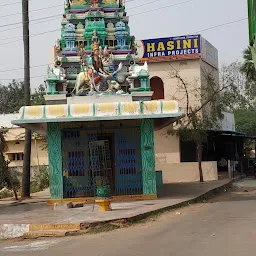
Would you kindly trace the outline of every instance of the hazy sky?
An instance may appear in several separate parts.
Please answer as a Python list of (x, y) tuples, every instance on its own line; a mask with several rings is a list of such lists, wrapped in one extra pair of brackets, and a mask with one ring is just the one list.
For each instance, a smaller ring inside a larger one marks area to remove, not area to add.
[[(206, 29), (222, 24), (231, 22), (242, 19), (247, 18), (247, 0), (160, 0), (156, 1), (150, 0), (127, 0), (127, 11), (130, 18), (131, 33), (136, 36), (136, 39), (143, 39), (165, 37), (178, 36), (190, 34), (200, 33), (219, 50), (219, 63), (228, 63), (241, 59), (243, 50), (248, 44), (248, 24), (246, 20), (201, 32), (200, 31)], [(64, 9), (63, 4), (64, 0), (30, 0), (30, 18), (31, 22), (30, 26), (31, 40), (31, 85), (34, 88), (44, 81), (44, 77), (37, 77), (46, 75), (47, 65), (50, 61), (50, 54), (49, 47), (55, 44), (55, 42), (60, 35), (60, 19)], [(1, 0), (0, 3), (0, 54), (1, 58), (0, 67), (0, 83), (8, 85), (9, 79), (23, 78), (23, 50), (21, 16), (21, 3), (16, 3), (22, 0), (13, 0), (7, 1)], [(49, 33), (40, 34), (47, 31)], [(19, 24), (12, 25), (14, 22)]]

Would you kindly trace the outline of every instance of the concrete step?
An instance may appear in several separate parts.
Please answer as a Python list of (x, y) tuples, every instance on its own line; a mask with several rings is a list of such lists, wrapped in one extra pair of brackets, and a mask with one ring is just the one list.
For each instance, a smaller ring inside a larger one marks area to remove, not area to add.
[(26, 233), (24, 233), (23, 238), (28, 239), (33, 239), (43, 237), (64, 237), (73, 233), (75, 233), (79, 231), (80, 230), (50, 230), (44, 231), (40, 230), (42, 231), (30, 231)]
[(54, 230), (59, 231), (63, 231), (72, 230), (70, 231), (76, 230), (80, 230), (80, 223), (72, 223), (70, 224), (30, 224), (29, 229), (29, 231), (52, 231)]

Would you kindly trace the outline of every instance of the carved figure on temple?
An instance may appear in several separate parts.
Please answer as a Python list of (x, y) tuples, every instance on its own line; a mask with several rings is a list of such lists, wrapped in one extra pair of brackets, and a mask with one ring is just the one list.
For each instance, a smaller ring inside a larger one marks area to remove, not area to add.
[(92, 51), (91, 55), (92, 59), (92, 64), (95, 70), (98, 72), (104, 73), (103, 65), (100, 53), (100, 47), (99, 45), (95, 40), (94, 43), (93, 42), (91, 49), (92, 47)]
[(117, 93), (119, 94), (124, 93), (122, 92), (120, 84), (113, 78), (122, 70), (123, 66), (121, 62), (118, 68), (111, 74), (104, 74), (96, 71), (93, 67), (87, 67), (89, 66), (82, 67), (83, 71), (78, 74), (75, 87), (73, 92), (75, 91), (76, 95), (80, 96), (84, 96), (93, 93), (93, 91), (100, 93)]
[(107, 47), (105, 47), (105, 48), (102, 55), (102, 59), (103, 67), (105, 68), (109, 68), (112, 64), (112, 56), (113, 55), (109, 54)]
[(98, 45), (99, 41), (97, 34), (97, 31), (95, 30), (93, 31), (92, 42), (92, 46), (95, 45), (96, 42)]
[(131, 46), (132, 54), (133, 54), (137, 55), (138, 53), (138, 46), (135, 41), (135, 37), (133, 36), (132, 35), (131, 42)]
[(82, 72), (81, 72), (77, 75), (76, 82), (74, 89), (72, 93), (75, 91), (76, 93), (76, 95), (87, 95), (90, 90), (93, 91), (94, 89), (91, 83), (91, 79), (89, 78), (88, 71), (87, 67), (83, 66), (82, 67)]
[(55, 52), (57, 56), (61, 51), (61, 44), (59, 39), (58, 39), (55, 47)]
[(98, 0), (90, 0), (90, 3), (92, 8), (96, 8), (99, 7), (99, 3)]
[(70, 8), (71, 4), (72, 4), (72, 0), (66, 0), (65, 6), (66, 8)]
[[(91, 49), (92, 51), (90, 56), (86, 56), (86, 51), (80, 48), (79, 52), (81, 59), (82, 71), (77, 77), (76, 84), (74, 89), (75, 93), (79, 96), (90, 95), (94, 93), (113, 93), (120, 94), (125, 93), (121, 90), (121, 86), (117, 78), (119, 72), (123, 72), (123, 66), (121, 62), (117, 69), (113, 72), (112, 62), (112, 57), (109, 53), (107, 47), (102, 51), (102, 49), (100, 46), (96, 30), (93, 32)], [(112, 69), (110, 70), (111, 65)]]

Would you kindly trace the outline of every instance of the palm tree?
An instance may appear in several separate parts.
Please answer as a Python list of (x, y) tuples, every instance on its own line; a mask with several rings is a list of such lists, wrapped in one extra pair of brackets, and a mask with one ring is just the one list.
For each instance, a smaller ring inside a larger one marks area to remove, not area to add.
[(253, 59), (252, 53), (249, 45), (244, 51), (243, 54), (244, 61), (241, 67), (241, 72), (245, 74), (248, 82), (255, 82), (256, 80), (256, 72), (255, 65)]

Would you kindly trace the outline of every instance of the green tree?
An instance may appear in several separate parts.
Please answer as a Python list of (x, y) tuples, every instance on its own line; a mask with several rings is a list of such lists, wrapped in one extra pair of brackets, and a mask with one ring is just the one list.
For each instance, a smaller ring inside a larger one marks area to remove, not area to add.
[(235, 112), (236, 130), (240, 132), (243, 132), (250, 136), (256, 136), (256, 113), (255, 111), (251, 111), (247, 109), (237, 109), (239, 110), (235, 110)]
[[(6, 86), (2, 85), (0, 85), (0, 103), (1, 101), (0, 110), (0, 114), (2, 114), (17, 113), (22, 106), (26, 105), (24, 99), (24, 84), (25, 83), (14, 80)], [(45, 103), (44, 97), (45, 93), (45, 87), (41, 84), (38, 89), (35, 90), (35, 92), (31, 93), (31, 104), (34, 105), (44, 105)]]
[(0, 189), (4, 187), (5, 187), (13, 191), (14, 195), (16, 200), (18, 200), (17, 190), (20, 186), (20, 183), (18, 179), (16, 174), (11, 171), (10, 170), (8, 167), (9, 162), (5, 160), (4, 153), (7, 149), (7, 145), (4, 136), (4, 131), (2, 130), (0, 130)]
[(212, 129), (219, 129), (220, 121), (223, 117), (222, 113), (224, 106), (220, 96), (233, 84), (228, 80), (220, 86), (214, 74), (204, 71), (203, 74), (204, 85), (198, 85), (198, 83), (188, 82), (182, 78), (177, 70), (171, 73), (177, 79), (180, 94), (185, 100), (185, 106), (184, 117), (178, 121), (178, 125), (168, 133), (178, 135), (181, 139), (194, 142), (196, 145), (196, 153), (199, 172), (200, 182), (204, 181), (202, 165), (202, 158), (203, 144), (207, 141), (208, 135), (208, 131)]
[(34, 93), (31, 94), (31, 105), (45, 105), (45, 101), (44, 96), (46, 93), (46, 91), (44, 85), (40, 84), (42, 85), (39, 85), (38, 89), (36, 89)]
[[(223, 66), (221, 72), (221, 83), (229, 83), (232, 85), (225, 90), (221, 96), (222, 98), (221, 100), (225, 110), (234, 112), (235, 116), (236, 128), (237, 131), (246, 133), (251, 136), (256, 136), (255, 120), (256, 100), (256, 80), (252, 81), (255, 71), (254, 67), (251, 63), (251, 54), (248, 48), (246, 51), (244, 63), (236, 62)], [(247, 76), (246, 70), (249, 70)]]
[(223, 65), (220, 71), (220, 86), (224, 86), (228, 85), (222, 93), (221, 96), (221, 100), (223, 107), (224, 105), (224, 110), (229, 111), (234, 111), (235, 109), (244, 108), (250, 108), (251, 106), (251, 102), (252, 101), (248, 100), (248, 95), (246, 87), (246, 79), (245, 75), (241, 72), (241, 65), (243, 65), (239, 62), (234, 62), (228, 65)]

